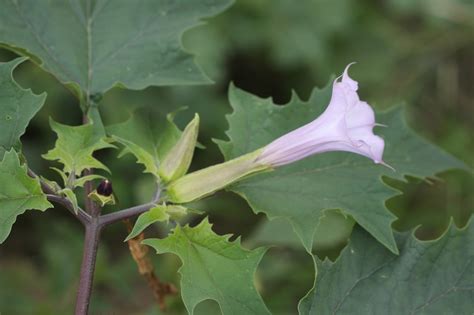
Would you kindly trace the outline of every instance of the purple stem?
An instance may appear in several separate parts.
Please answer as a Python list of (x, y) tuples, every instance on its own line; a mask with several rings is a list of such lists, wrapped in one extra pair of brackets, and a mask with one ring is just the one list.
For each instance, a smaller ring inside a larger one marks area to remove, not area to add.
[(103, 215), (99, 218), (99, 225), (102, 227), (118, 221), (130, 218), (134, 216), (139, 215), (147, 211), (156, 205), (155, 203), (147, 203), (149, 204), (145, 204), (137, 206), (132, 207), (115, 212), (109, 214)]
[(84, 211), (83, 209), (79, 208), (77, 210), (77, 214), (74, 210), (74, 207), (72, 203), (68, 199), (61, 196), (56, 195), (52, 194), (47, 194), (47, 198), (48, 200), (62, 205), (67, 209), (85, 226), (91, 221), (91, 216)]
[(143, 213), (147, 211), (153, 207), (159, 202), (161, 194), (161, 190), (158, 186), (152, 201), (146, 204), (135, 206), (128, 208), (115, 212), (109, 214), (103, 215), (99, 217), (99, 225), (102, 227), (113, 223), (122, 220), (130, 218)]
[(83, 255), (80, 274), (80, 280), (76, 302), (75, 315), (87, 315), (92, 291), (93, 279), (98, 248), (101, 229), (98, 218), (94, 218), (85, 225), (85, 235)]
[(87, 315), (91, 296), (96, 257), (99, 243), (100, 233), (103, 227), (112, 223), (138, 215), (148, 210), (156, 204), (160, 197), (160, 189), (158, 189), (154, 197), (152, 202), (142, 205), (136, 206), (105, 215), (100, 215), (100, 211), (93, 211), (92, 214), (85, 223), (86, 232), (85, 236), (82, 265), (81, 264), (80, 280), (76, 302), (75, 315)]
[(35, 174), (32, 170), (28, 170), (28, 174), (32, 177), (39, 178), (43, 192), (46, 193), (48, 200), (62, 205), (72, 213), (85, 227), (85, 234), (83, 256), (80, 274), (80, 280), (78, 289), (76, 302), (75, 315), (87, 315), (90, 302), (95, 266), (101, 231), (103, 227), (118, 221), (130, 218), (143, 213), (147, 211), (159, 202), (161, 190), (158, 188), (153, 200), (149, 203), (128, 208), (112, 213), (104, 215), (100, 214), (101, 209), (97, 204), (88, 205), (88, 213), (79, 207), (75, 213), (73, 205), (66, 197), (57, 195), (53, 188)]

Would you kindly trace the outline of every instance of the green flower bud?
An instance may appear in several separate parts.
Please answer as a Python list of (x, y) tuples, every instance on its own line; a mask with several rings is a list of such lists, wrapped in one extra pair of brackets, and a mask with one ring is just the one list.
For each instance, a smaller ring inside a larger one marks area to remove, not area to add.
[(164, 182), (169, 182), (183, 176), (187, 171), (190, 166), (197, 140), (199, 128), (199, 116), (196, 114), (194, 118), (186, 127), (177, 143), (173, 146), (161, 163), (157, 173)]
[(261, 149), (223, 163), (212, 166), (186, 175), (170, 183), (167, 189), (167, 197), (169, 201), (176, 203), (187, 203), (202, 198), (215, 192), (249, 175), (267, 170), (271, 170), (271, 166), (262, 164), (256, 160), (261, 155)]

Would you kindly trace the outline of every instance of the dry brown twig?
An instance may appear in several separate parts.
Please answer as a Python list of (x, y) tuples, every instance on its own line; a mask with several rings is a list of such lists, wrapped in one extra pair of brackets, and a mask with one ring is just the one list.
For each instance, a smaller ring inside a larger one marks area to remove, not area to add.
[[(137, 265), (139, 273), (145, 278), (152, 291), (154, 297), (163, 312), (166, 308), (165, 299), (167, 295), (173, 295), (178, 293), (177, 289), (173, 284), (161, 282), (154, 272), (154, 267), (148, 255), (149, 250), (147, 246), (141, 244), (144, 238), (144, 233), (142, 232), (137, 236), (129, 240), (128, 244), (130, 252)], [(133, 225), (130, 220), (123, 220), (129, 234), (133, 230)]]

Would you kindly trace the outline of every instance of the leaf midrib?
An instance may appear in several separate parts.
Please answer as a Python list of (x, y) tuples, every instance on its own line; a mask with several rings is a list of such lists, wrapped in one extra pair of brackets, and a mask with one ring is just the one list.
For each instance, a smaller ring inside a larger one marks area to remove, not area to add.
[(88, 66), (87, 73), (86, 96), (86, 102), (89, 102), (90, 98), (90, 88), (92, 80), (93, 73), (92, 64), (92, 31), (91, 27), (92, 23), (92, 18), (90, 14), (90, 0), (86, 0), (86, 10), (85, 14), (86, 20), (86, 34), (87, 58), (87, 62)]

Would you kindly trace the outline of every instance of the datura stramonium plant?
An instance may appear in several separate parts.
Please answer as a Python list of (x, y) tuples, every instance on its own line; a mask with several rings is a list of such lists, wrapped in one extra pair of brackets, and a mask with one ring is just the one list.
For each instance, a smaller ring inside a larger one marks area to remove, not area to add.
[(312, 155), (332, 151), (344, 151), (351, 152), (368, 157), (376, 163), (386, 165), (383, 161), (384, 140), (373, 133), (373, 129), (376, 124), (374, 111), (367, 102), (361, 101), (357, 93), (358, 83), (348, 76), (349, 64), (342, 75), (334, 81), (330, 103), (324, 112), (313, 121), (284, 135), (262, 148), (232, 160), (191, 173), (171, 182), (167, 190), (168, 200), (177, 203), (185, 203), (201, 198), (251, 174), (272, 169), (295, 162)]

